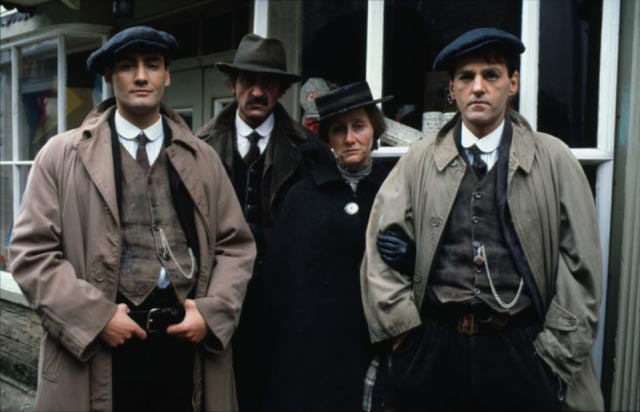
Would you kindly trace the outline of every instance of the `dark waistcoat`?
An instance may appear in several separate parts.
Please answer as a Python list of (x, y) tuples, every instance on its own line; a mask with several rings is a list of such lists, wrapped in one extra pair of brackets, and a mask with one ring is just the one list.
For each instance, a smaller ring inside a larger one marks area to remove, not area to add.
[(250, 165), (247, 165), (240, 155), (236, 148), (234, 151), (234, 164), (232, 180), (235, 191), (237, 195), (247, 222), (255, 239), (259, 258), (263, 256), (265, 245), (265, 239), (262, 221), (262, 185), (265, 156), (265, 152), (262, 153), (259, 158)]
[(197, 262), (188, 246), (186, 238), (181, 228), (172, 199), (169, 181), (167, 157), (163, 149), (147, 175), (121, 144), (120, 149), (122, 173), (122, 207), (120, 212), (123, 244), (120, 266), (119, 285), (119, 292), (136, 305), (142, 303), (155, 287), (159, 277), (161, 266), (164, 268), (179, 300), (183, 302), (195, 284), (197, 268)]
[[(472, 168), (468, 167), (460, 187), (443, 236), (437, 261), (431, 279), (431, 287), (441, 302), (464, 302), (476, 298), (483, 301), (496, 311), (502, 312), (506, 311), (499, 306), (491, 291), (484, 264), (475, 264), (474, 259), (480, 246), (484, 246), (489, 270), (495, 287), (502, 300), (507, 303), (512, 301), (518, 289), (521, 278), (517, 271), (501, 231), (495, 204), (496, 192), (496, 171), (497, 167), (493, 167), (483, 179), (479, 180)], [(510, 309), (510, 313), (516, 313), (529, 305), (529, 299), (523, 291), (516, 305)]]

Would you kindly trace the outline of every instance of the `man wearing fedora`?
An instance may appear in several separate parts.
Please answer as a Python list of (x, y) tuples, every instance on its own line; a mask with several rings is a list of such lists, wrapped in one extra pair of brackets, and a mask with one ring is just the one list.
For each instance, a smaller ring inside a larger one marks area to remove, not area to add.
[(300, 80), (300, 75), (287, 72), (285, 47), (277, 38), (263, 38), (255, 34), (248, 34), (241, 40), (232, 63), (216, 63), (217, 68), (226, 74), (228, 83), (235, 97), (235, 102), (229, 105), (217, 116), (195, 133), (214, 148), (220, 156), (230, 177), (248, 223), (255, 238), (258, 251), (253, 276), (248, 289), (239, 327), (233, 342), (240, 409), (251, 410), (258, 408), (264, 383), (263, 373), (269, 354), (264, 352), (264, 328), (267, 319), (262, 311), (265, 289), (262, 275), (262, 263), (272, 230), (288, 190), (295, 182), (308, 175), (318, 165), (331, 161), (333, 157), (325, 146), (312, 134), (291, 118), (282, 105), (278, 102), (290, 85)]
[(41, 318), (44, 330), (39, 362), (36, 408), (40, 410), (89, 411), (128, 410), (187, 411), (236, 409), (230, 343), (255, 257), (255, 245), (219, 156), (208, 145), (195, 137), (178, 114), (161, 104), (165, 89), (170, 83), (169, 60), (178, 45), (172, 35), (147, 27), (135, 26), (119, 32), (88, 57), (87, 67), (112, 85), (115, 97), (98, 104), (88, 115), (80, 127), (51, 138), (39, 152), (32, 167), (10, 247), (13, 274), (28, 301)]
[[(460, 112), (440, 130), (434, 140), (415, 143), (395, 167), (377, 195), (369, 222), (366, 253), (361, 272), (364, 305), (372, 340), (389, 344), (390, 373), (398, 410), (603, 410), (603, 401), (590, 352), (597, 332), (602, 276), (601, 259), (593, 195), (581, 166), (564, 142), (552, 136), (534, 131), (521, 115), (507, 107), (519, 84), (518, 60), (525, 47), (517, 37), (496, 28), (480, 28), (464, 33), (443, 49), (434, 62), (434, 70), (445, 70), (450, 76), (449, 88)], [(415, 260), (403, 263), (405, 246), (415, 241)], [(385, 231), (406, 234), (408, 242)]]

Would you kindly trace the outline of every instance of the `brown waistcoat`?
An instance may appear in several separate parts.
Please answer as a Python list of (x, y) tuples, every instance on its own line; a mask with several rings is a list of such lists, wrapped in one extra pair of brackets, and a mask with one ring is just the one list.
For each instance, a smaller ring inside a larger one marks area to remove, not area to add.
[(172, 201), (167, 170), (168, 165), (165, 153), (163, 149), (147, 174), (125, 149), (121, 144), (122, 174), (122, 209), (121, 213), (123, 246), (120, 265), (119, 292), (136, 305), (141, 304), (157, 284), (161, 269), (163, 266), (180, 302), (184, 302), (195, 283), (195, 276), (190, 279), (186, 277), (197, 272), (196, 262), (192, 258)]

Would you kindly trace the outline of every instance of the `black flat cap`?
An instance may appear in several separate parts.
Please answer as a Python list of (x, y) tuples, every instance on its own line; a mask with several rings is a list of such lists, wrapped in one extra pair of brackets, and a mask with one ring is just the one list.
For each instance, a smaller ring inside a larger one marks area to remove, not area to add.
[(509, 53), (520, 54), (525, 50), (525, 46), (520, 39), (513, 35), (504, 31), (494, 28), (477, 28), (463, 34), (454, 40), (441, 51), (436, 58), (433, 64), (433, 70), (444, 70), (452, 63), (453, 59), (458, 58), (480, 49), (490, 47)]
[(145, 26), (133, 26), (117, 33), (91, 54), (87, 60), (87, 68), (91, 71), (100, 75), (103, 74), (105, 66), (111, 63), (115, 57), (129, 50), (133, 49), (156, 50), (169, 57), (177, 50), (178, 46), (176, 39), (171, 34)]

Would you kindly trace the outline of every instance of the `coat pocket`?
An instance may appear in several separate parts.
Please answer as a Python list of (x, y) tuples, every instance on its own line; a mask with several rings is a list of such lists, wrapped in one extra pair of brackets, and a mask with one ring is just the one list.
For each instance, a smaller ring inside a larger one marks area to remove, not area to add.
[(566, 309), (554, 301), (552, 301), (547, 314), (546, 319), (545, 326), (555, 330), (568, 332), (576, 330), (578, 327), (578, 318)]
[(43, 346), (40, 354), (41, 362), (41, 372), (42, 378), (52, 382), (56, 382), (58, 378), (62, 360), (62, 347), (47, 335), (43, 336)]

